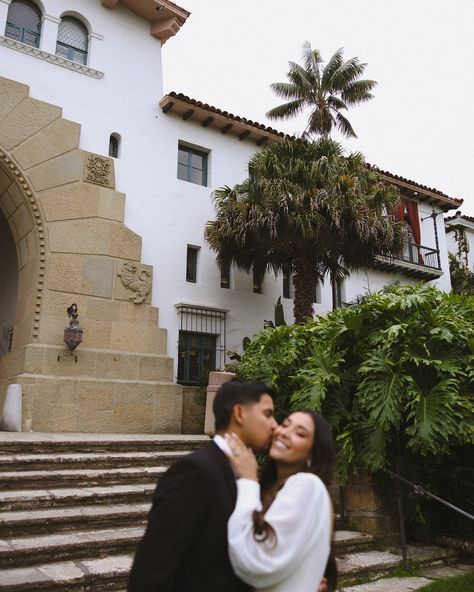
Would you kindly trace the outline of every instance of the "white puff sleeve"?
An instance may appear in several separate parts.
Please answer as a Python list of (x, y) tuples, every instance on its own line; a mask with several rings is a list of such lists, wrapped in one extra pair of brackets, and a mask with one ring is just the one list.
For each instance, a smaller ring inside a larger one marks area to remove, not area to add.
[(234, 571), (242, 580), (256, 588), (272, 586), (284, 580), (295, 571), (304, 559), (309, 549), (313, 549), (316, 544), (319, 548), (317, 554), (322, 565), (318, 567), (323, 574), (330, 550), (331, 524), (331, 515), (329, 495), (322, 481), (315, 475), (308, 473), (297, 473), (289, 478), (276, 497), (266, 514), (264, 519), (273, 527), (277, 539), (260, 542), (255, 540), (253, 532), (253, 511), (261, 509), (259, 483), (244, 479), (237, 480), (237, 504), (228, 524), (229, 555)]

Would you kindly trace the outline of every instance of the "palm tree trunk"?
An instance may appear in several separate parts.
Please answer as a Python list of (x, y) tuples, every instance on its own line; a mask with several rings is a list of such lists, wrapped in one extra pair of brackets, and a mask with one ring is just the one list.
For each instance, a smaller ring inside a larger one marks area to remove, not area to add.
[(295, 271), (293, 280), (294, 284), (294, 311), (295, 323), (304, 323), (308, 317), (313, 318), (313, 295), (315, 290), (316, 278), (310, 262), (302, 258), (293, 260), (293, 266)]

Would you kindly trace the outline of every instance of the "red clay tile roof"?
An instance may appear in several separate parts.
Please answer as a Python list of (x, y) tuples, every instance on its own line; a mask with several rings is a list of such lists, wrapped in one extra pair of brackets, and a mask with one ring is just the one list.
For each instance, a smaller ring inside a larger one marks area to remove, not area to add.
[(242, 117), (234, 115), (226, 111), (213, 106), (191, 98), (183, 94), (172, 91), (168, 93), (168, 96), (175, 98), (188, 103), (194, 106), (199, 107), (208, 111), (222, 116), (237, 122), (246, 124), (271, 134), (282, 137), (293, 138), (293, 136), (286, 134), (275, 129)]
[(463, 219), (474, 223), (474, 217), (463, 214), (461, 213), (463, 212), (458, 212), (453, 216), (447, 217), (445, 218), (445, 222), (446, 222), (458, 219)]

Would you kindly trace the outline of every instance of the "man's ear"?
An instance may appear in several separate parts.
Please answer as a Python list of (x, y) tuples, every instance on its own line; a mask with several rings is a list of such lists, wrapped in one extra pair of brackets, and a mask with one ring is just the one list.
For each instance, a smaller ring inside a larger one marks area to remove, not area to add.
[(232, 411), (232, 419), (235, 424), (239, 427), (243, 425), (245, 413), (245, 409), (244, 405), (240, 404), (237, 404), (233, 406)]

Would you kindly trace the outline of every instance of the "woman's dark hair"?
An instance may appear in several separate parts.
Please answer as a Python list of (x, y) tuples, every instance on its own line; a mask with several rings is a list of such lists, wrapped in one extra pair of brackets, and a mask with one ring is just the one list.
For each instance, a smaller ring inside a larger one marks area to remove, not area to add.
[[(313, 443), (310, 454), (311, 464), (304, 470), (318, 476), (323, 482), (327, 488), (332, 484), (336, 457), (335, 445), (330, 426), (326, 419), (320, 414), (311, 409), (297, 410), (308, 415), (312, 418), (315, 427)], [(275, 534), (271, 525), (264, 520), (264, 513), (268, 507), (262, 511), (254, 512), (254, 537), (261, 542), (274, 540)], [(277, 479), (276, 463), (269, 457), (262, 470), (260, 480), (262, 495), (274, 485)], [(337, 579), (337, 569), (332, 541), (331, 548), (324, 576), (327, 578), (328, 592), (332, 592), (336, 589)]]

